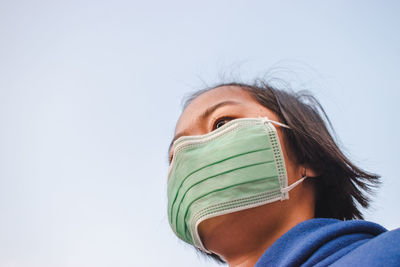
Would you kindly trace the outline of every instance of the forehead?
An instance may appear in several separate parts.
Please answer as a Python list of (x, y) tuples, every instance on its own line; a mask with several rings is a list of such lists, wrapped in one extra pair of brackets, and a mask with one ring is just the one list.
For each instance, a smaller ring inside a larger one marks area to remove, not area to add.
[(243, 107), (250, 110), (264, 110), (265, 113), (266, 108), (253, 99), (250, 93), (237, 86), (222, 86), (213, 89), (202, 94), (195, 98), (185, 109), (182, 113), (178, 121), (176, 126), (175, 133), (179, 132), (183, 130), (189, 125), (193, 123), (210, 107), (222, 102), (227, 101), (237, 102), (239, 104)]

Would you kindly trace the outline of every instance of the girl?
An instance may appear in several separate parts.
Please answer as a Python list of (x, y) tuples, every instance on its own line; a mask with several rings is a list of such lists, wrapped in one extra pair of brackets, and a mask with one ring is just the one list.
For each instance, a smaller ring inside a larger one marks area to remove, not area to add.
[(168, 177), (168, 213), (170, 225), (178, 237), (218, 260), (233, 266), (324, 266), (328, 265), (379, 266), (400, 266), (400, 230), (389, 231), (374, 223), (364, 221), (359, 207), (368, 207), (369, 201), (367, 194), (380, 181), (378, 176), (360, 169), (347, 159), (336, 144), (328, 130), (321, 115), (326, 116), (318, 101), (309, 94), (292, 93), (276, 89), (266, 84), (251, 85), (238, 83), (230, 83), (199, 91), (188, 100), (176, 126), (175, 135), (170, 147), (170, 169)]

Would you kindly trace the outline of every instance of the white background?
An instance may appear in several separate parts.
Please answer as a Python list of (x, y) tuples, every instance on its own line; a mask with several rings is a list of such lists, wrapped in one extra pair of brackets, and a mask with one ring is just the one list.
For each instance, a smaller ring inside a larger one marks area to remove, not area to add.
[(398, 1), (234, 1), (230, 0), (198, 1), (76, 1), (0, 0), (0, 267), (105, 266), (213, 266), (212, 262), (202, 258), (189, 246), (179, 241), (169, 228), (166, 213), (167, 150), (181, 107), (182, 98), (188, 93), (233, 77), (247, 81), (267, 74), (285, 78), (295, 90), (309, 89), (319, 98), (331, 119), (347, 155), (364, 169), (382, 174), (383, 185), (366, 217), (390, 229), (399, 227), (400, 179), (398, 175), (399, 159), (399, 118), (400, 6)]

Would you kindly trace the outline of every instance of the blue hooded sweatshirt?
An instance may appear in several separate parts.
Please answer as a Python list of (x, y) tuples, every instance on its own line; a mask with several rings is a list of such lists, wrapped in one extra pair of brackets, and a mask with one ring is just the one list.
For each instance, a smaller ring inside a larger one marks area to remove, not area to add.
[(277, 240), (261, 257), (254, 267), (275, 266), (349, 266), (353, 267), (362, 266), (400, 266), (400, 228), (395, 230), (389, 231), (377, 224), (360, 220), (342, 221), (334, 219), (325, 219), (320, 218), (306, 221), (299, 224), (294, 227)]

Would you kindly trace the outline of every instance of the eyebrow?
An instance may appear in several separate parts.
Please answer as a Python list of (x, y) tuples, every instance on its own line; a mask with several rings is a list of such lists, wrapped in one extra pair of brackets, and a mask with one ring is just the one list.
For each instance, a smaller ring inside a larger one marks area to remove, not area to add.
[[(203, 120), (210, 116), (217, 109), (227, 105), (236, 105), (240, 104), (239, 102), (230, 100), (226, 100), (228, 101), (223, 101), (212, 106), (208, 108), (200, 115), (200, 119)], [(170, 153), (170, 151), (174, 142), (179, 138), (183, 136), (187, 136), (188, 134), (186, 130), (175, 135), (169, 146), (168, 153)]]

